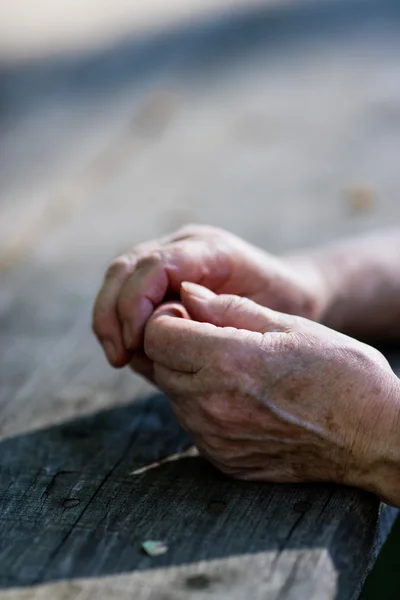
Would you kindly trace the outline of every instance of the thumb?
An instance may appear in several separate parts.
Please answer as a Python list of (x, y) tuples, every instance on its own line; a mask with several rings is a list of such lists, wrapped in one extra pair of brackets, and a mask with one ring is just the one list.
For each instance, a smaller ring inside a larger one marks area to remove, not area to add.
[(284, 331), (290, 328), (292, 320), (290, 316), (265, 308), (251, 300), (240, 296), (223, 294), (219, 295), (200, 285), (184, 281), (181, 285), (181, 300), (192, 319), (202, 322), (206, 322), (221, 327), (232, 327), (262, 333), (274, 331)]

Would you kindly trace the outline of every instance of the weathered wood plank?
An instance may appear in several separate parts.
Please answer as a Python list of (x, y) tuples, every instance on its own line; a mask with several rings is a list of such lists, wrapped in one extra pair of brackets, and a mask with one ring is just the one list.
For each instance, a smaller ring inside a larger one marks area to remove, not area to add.
[[(378, 499), (355, 490), (325, 485), (274, 485), (237, 482), (223, 476), (200, 458), (183, 458), (133, 476), (133, 471), (186, 447), (190, 441), (177, 425), (165, 397), (156, 397), (46, 429), (19, 435), (2, 441), (0, 447), (0, 586), (4, 589), (64, 579), (85, 579), (143, 571), (145, 575), (136, 579), (135, 598), (186, 598), (205, 590), (214, 597), (244, 598), (250, 592), (254, 598), (354, 598), (374, 552), (374, 539), (377, 533)], [(163, 539), (170, 546), (166, 555), (153, 559), (142, 554), (141, 543), (146, 539)], [(69, 598), (80, 597), (80, 583), (71, 588)], [(43, 588), (49, 597), (57, 597), (57, 588)], [(243, 570), (243, 559), (250, 571)]]

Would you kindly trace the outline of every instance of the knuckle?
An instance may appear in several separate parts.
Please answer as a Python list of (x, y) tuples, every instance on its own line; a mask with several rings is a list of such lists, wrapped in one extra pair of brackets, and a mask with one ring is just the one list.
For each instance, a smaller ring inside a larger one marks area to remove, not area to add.
[(243, 308), (247, 307), (249, 300), (246, 298), (240, 296), (230, 295), (222, 295), (220, 298), (222, 303), (223, 301), (222, 317), (229, 317), (233, 313), (238, 311)]
[(186, 223), (177, 229), (175, 236), (179, 238), (182, 237), (189, 237), (193, 235), (196, 235), (202, 228), (202, 226), (194, 223)]
[(231, 309), (235, 309), (247, 307), (250, 301), (246, 298), (241, 296), (231, 295), (233, 296), (229, 296), (229, 305)]
[(136, 265), (138, 269), (143, 269), (157, 265), (164, 262), (164, 258), (162, 250), (154, 250), (141, 256), (138, 260)]
[[(302, 334), (296, 332), (294, 333), (289, 331), (283, 335), (279, 334), (275, 336), (268, 333), (262, 334), (262, 337), (260, 346), (267, 352), (273, 352), (275, 356), (280, 357), (280, 359), (289, 359), (295, 355), (297, 356), (301, 351), (301, 348), (304, 347)], [(307, 347), (312, 345), (312, 338), (306, 337)]]
[(208, 227), (208, 226), (203, 225), (194, 223), (187, 223), (182, 226), (176, 232), (177, 236), (186, 236), (197, 235), (202, 233), (209, 228)]
[(176, 233), (176, 238), (179, 239), (189, 237), (209, 237), (221, 234), (223, 230), (213, 226), (193, 223), (188, 223), (179, 228)]
[(105, 276), (106, 280), (110, 279), (119, 278), (124, 276), (128, 276), (133, 272), (134, 266), (132, 259), (125, 255), (121, 255), (112, 261), (107, 269)]

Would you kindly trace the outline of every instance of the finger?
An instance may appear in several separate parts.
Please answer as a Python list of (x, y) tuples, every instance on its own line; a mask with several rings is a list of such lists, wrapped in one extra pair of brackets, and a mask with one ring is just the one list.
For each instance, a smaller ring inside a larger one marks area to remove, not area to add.
[(144, 327), (155, 307), (161, 303), (169, 291), (179, 293), (181, 282), (187, 280), (202, 283), (213, 289), (217, 289), (221, 285), (229, 278), (231, 271), (230, 258), (221, 251), (217, 251), (210, 241), (194, 238), (188, 238), (165, 246), (139, 259), (134, 272), (126, 281), (119, 296), (117, 310), (123, 329), (124, 342), (127, 349), (135, 350), (141, 347), (143, 340)]
[(192, 318), (198, 321), (211, 323), (219, 327), (233, 327), (250, 331), (263, 333), (270, 332), (281, 332), (289, 330), (293, 323), (293, 317), (272, 310), (261, 306), (253, 301), (239, 296), (231, 295), (217, 295), (209, 290), (202, 286), (187, 282), (183, 282), (181, 286), (181, 300)]
[(156, 384), (154, 377), (154, 364), (142, 351), (137, 351), (132, 355), (130, 362), (130, 368), (137, 374), (143, 377), (147, 380), (154, 385)]
[(124, 283), (129, 277), (135, 268), (136, 260), (134, 255), (118, 257), (110, 266), (108, 270), (103, 284), (97, 296), (93, 311), (93, 330), (102, 345), (108, 359), (111, 364), (116, 367), (124, 366), (130, 360), (130, 355), (125, 348), (123, 342), (121, 333), (120, 324), (116, 310), (117, 299)]
[(216, 327), (210, 324), (196, 322), (182, 317), (187, 312), (178, 304), (160, 307), (151, 318), (146, 326), (144, 340), (144, 350), (147, 357), (156, 363), (172, 370), (195, 374), (209, 361), (210, 353), (214, 353), (221, 340), (220, 333)]
[(263, 481), (277, 483), (293, 483), (313, 481), (317, 479), (314, 477), (305, 477), (290, 465), (285, 464), (277, 467), (273, 466), (260, 467), (252, 469), (234, 468), (232, 473), (226, 473), (233, 477), (245, 481)]
[(190, 397), (197, 390), (197, 384), (192, 374), (170, 369), (158, 363), (153, 363), (154, 382), (161, 390), (175, 402), (183, 398)]
[(122, 254), (112, 261), (106, 272), (102, 286), (98, 294), (94, 305), (92, 326), (95, 334), (101, 343), (109, 361), (115, 367), (126, 366), (132, 355), (127, 351), (123, 342), (121, 326), (117, 311), (117, 300), (124, 284), (134, 272), (137, 262), (140, 257), (158, 249), (163, 243), (169, 241), (169, 238), (160, 238), (159, 240), (143, 243)]

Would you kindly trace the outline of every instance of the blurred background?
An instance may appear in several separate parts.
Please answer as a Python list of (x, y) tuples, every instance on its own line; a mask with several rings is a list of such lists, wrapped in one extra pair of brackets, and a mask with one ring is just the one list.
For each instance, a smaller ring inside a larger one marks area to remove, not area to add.
[(350, 233), (391, 226), (400, 222), (400, 3), (396, 0), (154, 0), (147, 2), (120, 0), (51, 0), (0, 2), (0, 284), (1, 348), (0, 431), (6, 436), (129, 400), (135, 394), (145, 394), (147, 385), (126, 374), (109, 370), (90, 334), (90, 307), (108, 261), (124, 247), (164, 234), (189, 221), (222, 226), (273, 252), (322, 243)]
[(105, 261), (123, 246), (160, 234), (188, 221), (212, 223), (225, 227), (273, 251), (327, 240), (341, 234), (389, 224), (400, 215), (398, 161), (400, 145), (400, 8), (397, 0), (239, 1), (159, 0), (149, 3), (104, 0), (36, 2), (32, 5), (18, 0), (12, 3), (0, 2), (0, 195), (1, 208), (0, 259), (4, 265), (28, 258), (49, 267), (65, 259), (69, 266)]

